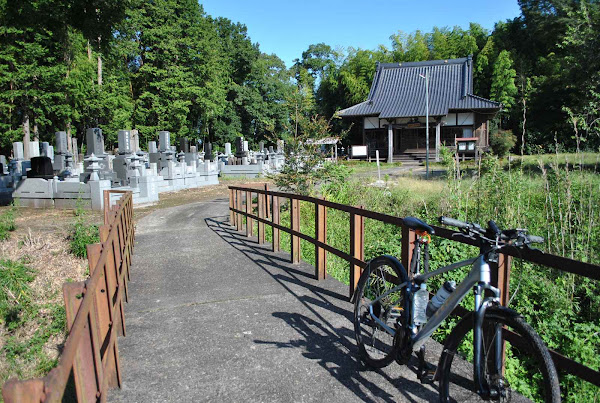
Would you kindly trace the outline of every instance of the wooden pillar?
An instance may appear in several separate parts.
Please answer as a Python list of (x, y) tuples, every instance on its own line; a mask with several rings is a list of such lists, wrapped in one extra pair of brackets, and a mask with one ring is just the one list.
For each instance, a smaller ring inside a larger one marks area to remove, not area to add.
[[(267, 218), (265, 219), (270, 219), (271, 215), (270, 211), (271, 209), (272, 197), (267, 194), (265, 194), (266, 212), (265, 217)], [(267, 183), (265, 183), (264, 188), (265, 192), (268, 192), (269, 190), (269, 184)]]
[(490, 264), (491, 274), (491, 281), (494, 286), (500, 289), (501, 295), (501, 304), (504, 306), (508, 306), (509, 296), (509, 289), (510, 269), (512, 261), (512, 257), (508, 255), (504, 254), (499, 254), (497, 264), (493, 263)]
[(435, 139), (436, 143), (435, 148), (435, 158), (436, 162), (440, 162), (440, 155), (441, 135), (441, 119), (437, 119), (436, 130), (436, 134)]
[[(298, 232), (300, 231), (300, 204), (298, 199), (293, 199), (292, 197), (291, 201), (291, 210), (290, 208), (291, 216), (290, 218), (291, 222), (291, 229)], [(300, 262), (301, 257), (300, 248), (300, 237), (291, 234), (291, 262), (295, 264)]]
[(235, 192), (233, 189), (229, 189), (229, 198), (230, 218), (230, 225), (233, 226), (235, 225), (235, 212), (230, 209), (235, 208)]
[[(267, 198), (266, 194), (257, 193), (257, 197), (258, 201), (257, 204), (257, 214), (260, 219), (265, 219), (266, 214), (265, 213), (265, 209), (266, 205), (265, 200)], [(263, 244), (265, 241), (265, 225), (263, 221), (258, 220), (257, 224), (258, 238), (258, 244)]]
[(392, 163), (393, 161), (393, 126), (392, 124), (388, 124), (388, 163)]
[[(73, 364), (73, 370), (75, 387), (78, 401), (95, 401), (98, 392), (96, 374), (96, 368), (94, 364), (95, 358), (95, 350), (99, 350), (93, 346), (93, 339), (92, 335), (93, 327), (87, 326), (80, 330), (78, 329), (81, 334), (78, 345)], [(63, 292), (68, 330), (71, 331), (76, 315), (83, 300), (82, 296), (86, 293), (85, 282), (73, 282), (63, 284)], [(90, 320), (88, 315), (88, 324)], [(90, 311), (89, 315), (93, 313)]]
[[(241, 212), (242, 211), (242, 191), (238, 190), (236, 190), (236, 194), (237, 210)], [(237, 231), (241, 231), (243, 226), (243, 216), (240, 212), (236, 213), (237, 221), (237, 225), (236, 227)]]
[[(502, 306), (508, 306), (508, 302), (510, 298), (510, 291), (509, 286), (510, 272), (512, 260), (511, 256), (504, 254), (498, 254), (498, 263), (490, 263), (491, 275), (491, 281), (492, 285), (498, 288), (501, 293), (501, 297), (500, 301)], [(503, 376), (505, 371), (505, 365), (506, 355), (504, 342), (503, 341), (502, 350), (502, 367), (501, 371)], [(484, 332), (494, 332), (493, 327), (488, 329), (484, 329)], [(490, 359), (489, 365), (494, 365), (493, 359)]]
[[(327, 237), (327, 211), (325, 206), (315, 202), (315, 237), (317, 241), (326, 243)], [(315, 278), (318, 280), (323, 280), (326, 276), (326, 251), (317, 244), (315, 246)]]
[(401, 253), (401, 262), (405, 269), (410, 279), (412, 275), (410, 268), (410, 262), (412, 258), (414, 241), (416, 240), (416, 234), (407, 227), (403, 225), (402, 228)]
[(253, 221), (250, 217), (249, 215), (252, 214), (252, 192), (250, 191), (246, 191), (246, 236), (250, 238), (253, 234)]
[[(364, 217), (350, 212), (350, 255), (355, 258), (364, 261)], [(351, 299), (361, 274), (361, 267), (350, 262), (350, 276), (349, 295)]]
[[(273, 196), (272, 219), (272, 223), (278, 225), (280, 224), (280, 215), (279, 196)], [(272, 228), (272, 244), (273, 252), (277, 252), (280, 251), (280, 230), (273, 225)]]

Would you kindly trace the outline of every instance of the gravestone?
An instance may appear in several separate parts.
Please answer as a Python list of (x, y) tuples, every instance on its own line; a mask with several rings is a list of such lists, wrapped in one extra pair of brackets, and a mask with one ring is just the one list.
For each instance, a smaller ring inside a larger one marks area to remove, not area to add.
[[(58, 131), (60, 132), (55, 132), (55, 154), (65, 154), (68, 150), (67, 137), (67, 133), (63, 131)], [(88, 146), (89, 148), (89, 144), (88, 142)]]
[(212, 149), (212, 143), (208, 142), (209, 143), (205, 143), (205, 146), (204, 151), (205, 149), (204, 161), (211, 161), (215, 158), (213, 158)]
[(13, 159), (18, 160), (23, 160), (24, 158), (24, 150), (23, 143), (21, 142), (14, 142), (13, 145)]
[(162, 152), (169, 151), (171, 150), (170, 141), (170, 132), (168, 131), (159, 131), (159, 151)]
[(263, 153), (264, 151), (264, 141), (260, 141), (259, 144), (259, 149), (260, 153)]
[(226, 156), (230, 156), (231, 154), (231, 143), (225, 143), (225, 154)]
[(156, 143), (155, 141), (152, 141), (148, 142), (148, 153), (156, 153), (158, 152), (157, 148)]
[[(105, 155), (104, 140), (101, 128), (90, 128), (86, 130), (86, 156), (93, 154), (98, 157)], [(58, 148), (58, 141), (57, 146)]]
[(39, 156), (31, 158), (31, 169), (27, 173), (27, 177), (31, 178), (52, 179), (54, 176), (54, 172), (51, 159), (45, 156)]
[(136, 153), (140, 151), (141, 151), (139, 144), (139, 131), (136, 129), (134, 129), (130, 131), (131, 143), (131, 149), (132, 153)]
[(245, 143), (247, 147), (247, 142), (243, 141), (243, 137), (237, 137), (236, 140), (236, 151), (235, 156), (238, 158), (248, 157), (248, 152), (244, 145)]
[(47, 142), (42, 142), (41, 145), (41, 155), (49, 157), (49, 143)]
[(0, 174), (3, 175), (8, 175), (8, 166), (6, 158), (4, 155), (0, 155), (0, 167), (1, 165)]
[(129, 130), (119, 130), (118, 133), (118, 142), (119, 154), (123, 155), (131, 153), (131, 140), (130, 136), (131, 134)]
[(31, 159), (35, 157), (39, 157), (40, 155), (39, 142), (37, 141), (30, 141), (29, 144), (29, 158)]
[(180, 138), (180, 152), (187, 153), (189, 153), (189, 142), (187, 138)]

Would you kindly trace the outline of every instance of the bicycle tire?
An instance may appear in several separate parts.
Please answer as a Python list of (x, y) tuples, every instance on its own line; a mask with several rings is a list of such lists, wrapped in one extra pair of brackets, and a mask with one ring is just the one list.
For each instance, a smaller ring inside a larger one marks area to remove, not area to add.
[[(533, 389), (523, 388), (523, 392), (529, 394), (528, 399), (539, 400), (547, 402), (561, 402), (558, 376), (555, 367), (548, 350), (540, 337), (533, 329), (519, 314), (512, 310), (502, 307), (489, 307), (486, 312), (483, 324), (483, 329), (492, 329), (495, 324), (503, 325), (503, 334), (506, 345), (506, 354), (514, 360), (519, 360), (518, 364), (521, 369), (530, 371), (527, 377), (523, 377), (519, 382), (534, 381)], [(476, 392), (476, 387), (473, 378), (473, 363), (461, 359), (455, 360), (458, 348), (469, 332), (473, 330), (474, 320), (474, 313), (469, 313), (459, 323), (447, 338), (439, 363), (438, 369), (440, 375), (439, 392), (441, 402), (458, 401), (478, 401), (482, 399)], [(491, 374), (488, 365), (484, 365), (484, 378), (497, 385), (502, 382), (500, 401), (519, 401), (522, 396), (519, 391), (511, 390), (511, 385), (503, 377)], [(492, 351), (494, 332), (484, 332), (482, 356), (483, 363), (488, 363), (488, 353)], [(522, 341), (515, 340), (507, 330), (522, 336)], [(514, 385), (517, 390), (520, 385)]]
[[(407, 281), (407, 274), (401, 263), (395, 257), (384, 255), (372, 259), (364, 270), (358, 282), (355, 298), (354, 317), (355, 338), (359, 349), (360, 356), (367, 365), (376, 368), (381, 368), (390, 364), (396, 357), (398, 347), (394, 341), (394, 337), (385, 331), (383, 327), (373, 320), (369, 313), (369, 306), (372, 300), (397, 285), (389, 281), (391, 276), (397, 277), (398, 285)], [(394, 329), (403, 324), (406, 319), (406, 289), (404, 286), (400, 291), (392, 293), (375, 305), (373, 310), (376, 316), (387, 325)]]

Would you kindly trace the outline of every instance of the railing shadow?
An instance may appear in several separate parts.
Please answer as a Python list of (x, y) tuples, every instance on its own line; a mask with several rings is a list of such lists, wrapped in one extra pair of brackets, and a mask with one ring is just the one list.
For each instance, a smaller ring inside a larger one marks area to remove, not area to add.
[[(333, 280), (317, 283), (312, 274), (299, 268), (291, 268), (289, 254), (272, 252), (269, 244), (258, 245), (255, 238), (249, 238), (239, 232), (228, 224), (228, 216), (205, 218), (206, 225), (222, 239), (254, 262), (262, 270), (269, 275), (291, 295), (295, 297), (316, 319), (298, 313), (274, 312), (273, 316), (284, 321), (299, 334), (297, 339), (284, 342), (264, 340), (254, 340), (257, 344), (274, 346), (278, 348), (295, 348), (304, 350), (303, 356), (311, 360), (315, 360), (339, 382), (363, 401), (372, 402), (382, 400), (392, 402), (398, 400), (398, 394), (394, 395), (373, 382), (374, 375), (381, 377), (381, 382), (392, 386), (407, 401), (433, 401), (439, 398), (437, 392), (419, 383), (402, 377), (395, 379), (382, 370), (370, 370), (358, 358), (358, 352), (354, 340), (352, 307), (343, 305), (348, 302), (348, 297), (332, 288), (346, 288)], [(344, 317), (349, 321), (349, 326), (336, 326), (321, 314), (323, 309)], [(417, 362), (413, 356), (407, 368), (416, 374)], [(302, 287), (304, 291), (300, 293), (293, 290), (292, 285)]]

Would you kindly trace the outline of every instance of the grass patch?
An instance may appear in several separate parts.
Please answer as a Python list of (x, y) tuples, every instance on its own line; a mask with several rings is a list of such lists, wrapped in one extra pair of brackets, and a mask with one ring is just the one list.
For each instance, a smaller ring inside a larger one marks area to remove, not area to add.
[(7, 240), (10, 236), (10, 232), (13, 232), (16, 228), (15, 220), (16, 216), (16, 207), (12, 206), (9, 208), (0, 215), (0, 241)]
[(87, 222), (85, 210), (78, 208), (75, 212), (75, 221), (72, 227), (71, 233), (69, 237), (70, 252), (74, 255), (80, 258), (87, 258), (87, 245), (99, 242), (100, 241), (99, 234), (99, 229), (98, 225)]
[(45, 375), (48, 371), (56, 366), (58, 353), (49, 351), (45, 348), (51, 338), (64, 337), (66, 326), (65, 308), (59, 303), (36, 303), (33, 298), (31, 284), (36, 278), (36, 272), (28, 267), (24, 262), (2, 259), (0, 263), (0, 308), (1, 322), (5, 332), (4, 343), (1, 350), (3, 357), (3, 363), (0, 367), (0, 381), (4, 382), (11, 376), (22, 378), (37, 377)]

